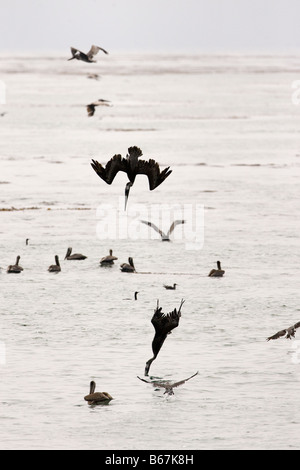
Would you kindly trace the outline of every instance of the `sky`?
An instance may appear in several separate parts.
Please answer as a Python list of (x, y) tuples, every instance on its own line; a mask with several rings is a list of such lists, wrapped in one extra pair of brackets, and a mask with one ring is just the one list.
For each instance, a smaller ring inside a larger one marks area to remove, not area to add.
[(246, 51), (255, 52), (264, 51), (269, 52), (300, 51), (300, 0), (0, 0), (0, 52), (22, 52), (63, 51), (72, 46), (87, 51), (92, 43), (111, 51), (126, 51), (215, 52)]

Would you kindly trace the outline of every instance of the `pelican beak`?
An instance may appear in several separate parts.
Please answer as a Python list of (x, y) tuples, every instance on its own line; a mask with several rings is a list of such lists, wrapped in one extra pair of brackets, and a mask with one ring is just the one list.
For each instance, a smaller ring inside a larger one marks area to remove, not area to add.
[(127, 184), (125, 188), (125, 210), (126, 212), (127, 205), (130, 189), (132, 187), (132, 183), (130, 182), (128, 183)]

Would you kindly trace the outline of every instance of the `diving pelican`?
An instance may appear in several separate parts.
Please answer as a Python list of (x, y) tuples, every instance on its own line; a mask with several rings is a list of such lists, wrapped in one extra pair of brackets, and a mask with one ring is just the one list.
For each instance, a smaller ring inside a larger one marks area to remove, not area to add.
[(85, 260), (87, 257), (81, 254), (70, 254), (72, 253), (72, 249), (73, 248), (69, 247), (66, 254), (65, 259), (66, 260)]
[(89, 405), (93, 405), (106, 404), (110, 402), (113, 398), (111, 395), (106, 392), (95, 392), (96, 387), (96, 383), (92, 380), (90, 383), (90, 391), (89, 395), (85, 396), (84, 400), (88, 402)]
[(15, 265), (12, 265), (8, 266), (7, 271), (7, 273), (13, 273), (17, 274), (22, 272), (23, 270), (23, 269), (20, 265), (19, 267), (20, 256), (17, 256)]
[(212, 269), (209, 274), (208, 276), (211, 277), (222, 277), (224, 275), (225, 271), (221, 269), (221, 262), (219, 261), (217, 261), (217, 269)]
[(59, 259), (59, 258), (56, 254), (55, 259), (55, 264), (50, 266), (49, 265), (48, 271), (51, 272), (60, 272), (61, 270)]
[(143, 174), (147, 175), (149, 183), (149, 188), (151, 191), (158, 187), (172, 172), (168, 167), (162, 171), (161, 171), (158, 163), (152, 159), (148, 161), (138, 159), (143, 155), (141, 149), (135, 146), (128, 148), (128, 153), (125, 159), (119, 154), (112, 157), (108, 162), (105, 168), (97, 161), (92, 160), (91, 166), (101, 179), (103, 179), (107, 184), (111, 185), (116, 175), (120, 171), (124, 172), (127, 174), (129, 181), (126, 185), (125, 192), (125, 211), (127, 206), (127, 202), (130, 190), (134, 183), (135, 179), (138, 174)]
[(159, 307), (159, 300), (157, 303), (157, 307), (155, 311), (151, 321), (155, 329), (155, 335), (152, 344), (153, 357), (146, 362), (145, 371), (145, 376), (148, 376), (149, 370), (152, 363), (156, 358), (168, 334), (175, 328), (179, 326), (179, 320), (181, 316), (181, 309), (185, 301), (182, 300), (178, 311), (175, 309), (170, 313), (166, 315), (162, 312), (162, 308)]
[(146, 383), (152, 384), (156, 387), (166, 388), (164, 394), (173, 395), (174, 395), (174, 393), (173, 388), (177, 387), (183, 384), (187, 381), (199, 374), (199, 372), (197, 372), (188, 378), (174, 383), (170, 383), (170, 381), (148, 381), (144, 379), (137, 376), (137, 378)]
[(114, 262), (114, 261), (119, 259), (113, 255), (113, 250), (110, 249), (109, 251), (109, 255), (108, 255), (104, 257), (100, 260), (100, 265), (103, 266), (110, 266), (115, 263)]
[(121, 266), (121, 271), (124, 272), (132, 273), (136, 272), (132, 257), (129, 257), (128, 259), (128, 263), (123, 263)]
[(183, 224), (186, 222), (183, 220), (178, 220), (174, 221), (170, 227), (168, 232), (166, 234), (154, 224), (152, 222), (144, 221), (142, 220), (141, 222), (149, 226), (154, 229), (154, 230), (160, 234), (162, 241), (171, 241), (170, 239), (170, 235), (171, 235), (175, 228), (178, 224)]
[(92, 117), (94, 114), (97, 106), (112, 106), (108, 103), (110, 103), (110, 101), (102, 99), (100, 99), (86, 106), (88, 115), (90, 117)]
[(291, 339), (295, 337), (296, 329), (300, 327), (300, 322), (297, 322), (296, 324), (286, 329), (282, 330), (278, 332), (274, 335), (267, 338), (267, 341), (274, 340), (275, 340), (281, 337), (286, 336), (287, 339)]
[(175, 283), (172, 285), (174, 286), (164, 285), (164, 287), (167, 291), (168, 290), (176, 290), (177, 284)]
[(94, 63), (96, 62), (93, 58), (100, 50), (104, 52), (106, 54), (108, 54), (108, 52), (102, 48), (95, 45), (92, 45), (90, 50), (86, 53), (84, 53), (77, 49), (71, 46), (71, 50), (72, 56), (68, 61), (75, 59), (90, 63)]

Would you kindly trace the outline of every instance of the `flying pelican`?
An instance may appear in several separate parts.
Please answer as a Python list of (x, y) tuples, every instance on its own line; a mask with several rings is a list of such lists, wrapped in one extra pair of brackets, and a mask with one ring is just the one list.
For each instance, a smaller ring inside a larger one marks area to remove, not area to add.
[(70, 254), (72, 253), (72, 249), (73, 248), (69, 247), (66, 254), (65, 259), (66, 260), (85, 260), (87, 257), (81, 254)]
[(284, 336), (286, 336), (287, 339), (291, 339), (295, 337), (296, 329), (300, 327), (300, 322), (297, 322), (296, 324), (286, 329), (282, 330), (278, 332), (274, 335), (267, 338), (267, 341), (274, 340)]
[(182, 300), (178, 311), (175, 309), (170, 313), (166, 315), (162, 312), (162, 308), (159, 307), (159, 300), (157, 303), (157, 307), (155, 311), (151, 321), (155, 329), (155, 335), (152, 344), (153, 357), (146, 362), (145, 371), (145, 376), (148, 376), (149, 370), (152, 363), (156, 358), (168, 334), (175, 328), (179, 325), (179, 320), (181, 316), (181, 309), (185, 301)]
[(138, 174), (144, 174), (148, 176), (149, 184), (149, 188), (151, 191), (158, 187), (172, 172), (168, 167), (162, 171), (161, 171), (158, 163), (152, 159), (148, 161), (138, 159), (143, 155), (141, 149), (135, 146), (128, 148), (128, 153), (125, 159), (120, 155), (115, 155), (107, 162), (105, 169), (98, 161), (92, 160), (91, 165), (100, 178), (110, 185), (113, 181), (117, 173), (120, 171), (127, 173), (129, 181), (126, 185), (125, 190), (125, 211), (130, 190), (134, 183), (135, 179)]
[(90, 383), (90, 391), (89, 395), (85, 396), (84, 400), (88, 402), (89, 405), (93, 405), (106, 404), (110, 402), (113, 398), (111, 395), (106, 392), (95, 392), (96, 387), (96, 383), (92, 380)]
[(128, 259), (128, 263), (123, 263), (121, 266), (121, 271), (124, 272), (132, 273), (136, 272), (132, 257), (129, 257)]
[(177, 387), (183, 384), (187, 381), (199, 374), (199, 372), (197, 372), (188, 378), (174, 383), (170, 383), (169, 381), (148, 381), (144, 379), (137, 376), (141, 381), (151, 384), (157, 387), (165, 388), (165, 390), (164, 394), (173, 395), (174, 395), (174, 393), (173, 388)]
[(117, 257), (113, 256), (113, 250), (109, 250), (109, 255), (108, 255), (104, 257), (100, 260), (100, 265), (103, 266), (110, 266), (115, 263), (113, 262), (118, 259)]
[(60, 272), (61, 270), (59, 259), (59, 258), (56, 254), (55, 259), (55, 263), (57, 264), (49, 266), (48, 271), (51, 272)]
[(177, 284), (175, 283), (174, 282), (173, 286), (164, 285), (165, 289), (168, 290), (176, 290), (176, 288)]
[(171, 235), (175, 228), (178, 224), (183, 224), (186, 222), (183, 220), (178, 220), (174, 221), (170, 227), (169, 231), (166, 234), (154, 224), (152, 222), (144, 221), (142, 220), (141, 222), (149, 226), (154, 229), (154, 230), (160, 234), (162, 241), (171, 241), (170, 239), (170, 235)]
[(13, 273), (17, 274), (22, 272), (23, 270), (23, 269), (20, 265), (19, 267), (20, 256), (17, 256), (15, 265), (12, 265), (8, 266), (7, 271), (7, 273)]
[(72, 56), (68, 61), (75, 59), (90, 63), (94, 63), (96, 62), (93, 58), (100, 50), (104, 52), (106, 54), (108, 54), (108, 52), (102, 48), (94, 45), (92, 45), (90, 50), (86, 53), (84, 53), (77, 49), (71, 46), (71, 50)]
[(208, 276), (211, 277), (222, 277), (224, 275), (225, 271), (221, 269), (221, 262), (219, 261), (217, 261), (217, 269), (212, 269), (209, 274)]
[(92, 117), (94, 115), (96, 107), (99, 106), (110, 106), (110, 101), (102, 99), (100, 99), (86, 106), (89, 118), (90, 117)]

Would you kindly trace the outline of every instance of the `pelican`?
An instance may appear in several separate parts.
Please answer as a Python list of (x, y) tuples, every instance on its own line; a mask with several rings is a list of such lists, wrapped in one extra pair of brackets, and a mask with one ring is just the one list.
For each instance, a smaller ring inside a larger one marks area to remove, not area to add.
[(100, 99), (86, 106), (89, 118), (90, 117), (92, 117), (94, 115), (96, 107), (99, 106), (110, 106), (110, 101), (102, 99)]
[(221, 262), (219, 261), (217, 261), (217, 269), (212, 269), (209, 274), (208, 276), (211, 277), (222, 277), (224, 275), (225, 271), (221, 269)]
[(100, 50), (104, 52), (106, 54), (108, 54), (108, 52), (102, 48), (98, 46), (94, 45), (92, 45), (90, 50), (86, 53), (84, 53), (77, 49), (71, 46), (71, 50), (72, 56), (68, 61), (75, 59), (90, 63), (94, 63), (96, 62), (93, 58)]
[(153, 357), (146, 362), (145, 371), (145, 376), (148, 376), (149, 370), (152, 363), (156, 358), (168, 334), (175, 328), (179, 326), (179, 320), (181, 316), (181, 309), (185, 301), (182, 300), (178, 311), (175, 309), (170, 313), (166, 315), (162, 312), (162, 308), (159, 307), (159, 300), (157, 303), (157, 307), (155, 311), (151, 321), (155, 329), (155, 335), (152, 344)]
[(17, 256), (15, 265), (12, 265), (8, 266), (7, 271), (7, 273), (13, 273), (17, 274), (22, 272), (23, 270), (23, 269), (20, 265), (19, 267), (20, 256)]
[(187, 381), (199, 374), (199, 372), (197, 372), (188, 378), (174, 383), (170, 383), (169, 381), (148, 381), (144, 379), (137, 376), (137, 378), (146, 383), (152, 384), (156, 387), (166, 388), (164, 394), (173, 395), (174, 395), (174, 393), (173, 388), (177, 387), (183, 384)]
[(136, 272), (135, 267), (133, 261), (133, 260), (130, 256), (128, 259), (128, 263), (123, 263), (121, 266), (121, 271), (124, 272), (132, 273)]
[(60, 272), (61, 270), (59, 259), (59, 258), (56, 254), (55, 259), (55, 263), (57, 264), (49, 266), (48, 271), (51, 272)]
[(174, 282), (173, 286), (165, 285), (164, 286), (166, 290), (176, 290), (176, 288), (177, 284), (175, 283)]
[(106, 392), (95, 392), (96, 387), (96, 383), (92, 380), (90, 383), (90, 391), (89, 395), (85, 396), (84, 400), (88, 402), (89, 405), (93, 405), (106, 404), (110, 402), (113, 398), (111, 395)]
[(142, 220), (141, 222), (149, 226), (154, 229), (154, 230), (160, 234), (162, 241), (171, 241), (170, 239), (170, 235), (171, 235), (175, 228), (178, 224), (183, 224), (186, 222), (183, 220), (178, 220), (174, 221), (170, 227), (168, 232), (166, 234), (154, 224), (152, 222), (144, 221)]
[(73, 248), (69, 247), (66, 254), (65, 259), (66, 260), (85, 260), (87, 257), (81, 254), (70, 254), (72, 253), (72, 249)]
[(115, 263), (114, 262), (114, 261), (119, 259), (113, 255), (113, 250), (109, 250), (109, 255), (108, 255), (104, 257), (100, 260), (100, 265), (103, 266), (110, 266)]
[(30, 239), (28, 237), (26, 240), (26, 246), (28, 246), (29, 242)]
[(125, 210), (126, 210), (130, 189), (133, 185), (136, 177), (139, 174), (143, 174), (147, 175), (149, 183), (149, 188), (151, 191), (158, 187), (172, 172), (168, 167), (161, 172), (157, 162), (152, 159), (148, 161), (138, 159), (143, 155), (141, 149), (135, 146), (132, 147), (128, 148), (128, 153), (125, 159), (120, 155), (115, 155), (107, 162), (105, 169), (98, 161), (92, 160), (91, 166), (101, 179), (103, 179), (107, 184), (111, 185), (117, 173), (120, 171), (127, 173), (129, 181), (126, 185), (125, 190)]
[(267, 341), (274, 340), (275, 340), (281, 337), (286, 336), (286, 339), (291, 339), (295, 337), (296, 329), (300, 327), (300, 322), (297, 322), (296, 324), (286, 329), (282, 330), (278, 332), (274, 335), (267, 338)]

